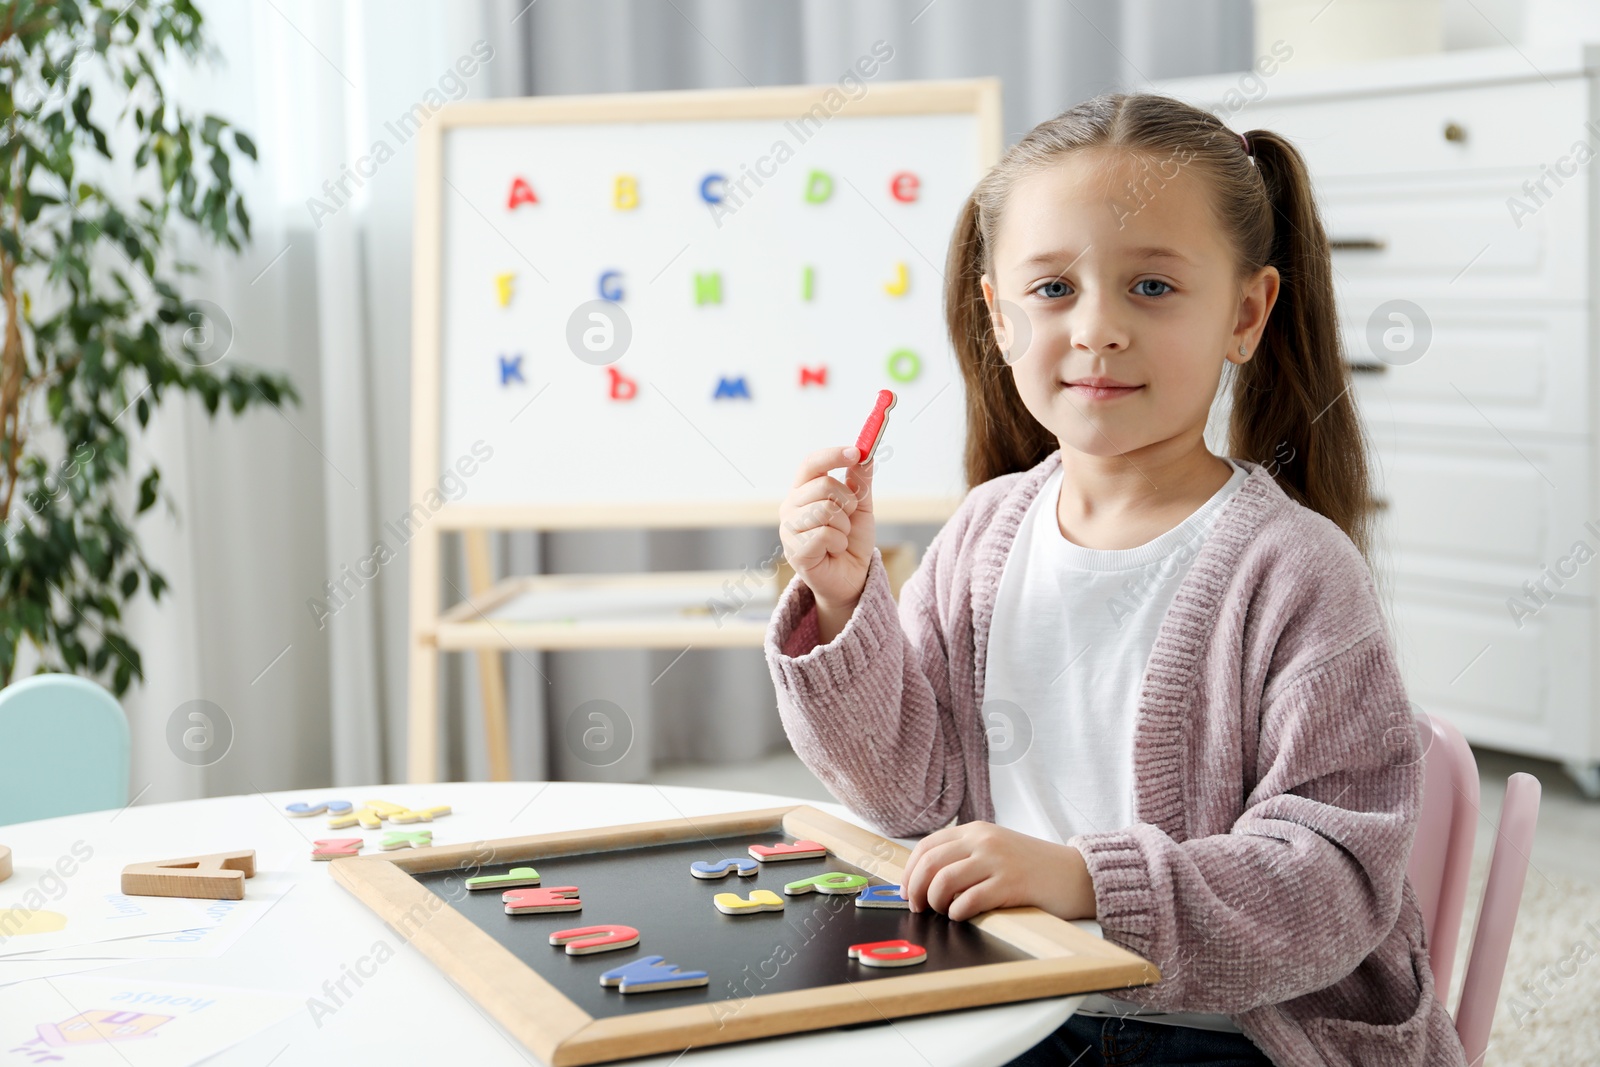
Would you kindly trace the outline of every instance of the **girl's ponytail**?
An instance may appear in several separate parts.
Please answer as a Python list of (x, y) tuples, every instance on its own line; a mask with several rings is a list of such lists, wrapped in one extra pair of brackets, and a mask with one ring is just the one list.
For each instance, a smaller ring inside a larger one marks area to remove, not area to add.
[(1330, 250), (1303, 159), (1291, 143), (1269, 130), (1252, 130), (1246, 136), (1265, 188), (1272, 215), (1271, 247), (1265, 262), (1280, 272), (1280, 290), (1252, 359), (1234, 368), (1228, 447), (1231, 455), (1265, 464), (1286, 494), (1336, 523), (1366, 557), (1371, 549), (1371, 503), (1365, 437), (1351, 391), (1352, 376), (1342, 348), (1334, 298)]
[(1031, 468), (1059, 447), (1054, 435), (1029, 414), (1018, 395), (1010, 368), (997, 343), (980, 284), (985, 268), (984, 239), (977, 196), (967, 198), (960, 212), (950, 246), (945, 276), (945, 305), (948, 330), (957, 355), (968, 399), (964, 470), (969, 489), (1002, 474)]

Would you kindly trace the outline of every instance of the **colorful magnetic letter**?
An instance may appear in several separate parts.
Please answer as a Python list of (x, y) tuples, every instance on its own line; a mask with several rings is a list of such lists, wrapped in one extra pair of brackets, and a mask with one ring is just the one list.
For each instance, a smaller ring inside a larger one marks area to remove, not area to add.
[(512, 295), (513, 280), (516, 275), (512, 272), (502, 272), (495, 276), (496, 289), (499, 306), (503, 308), (509, 306)]
[(451, 814), (451, 808), (447, 804), (419, 809), (404, 809), (386, 814), (386, 818), (393, 823), (406, 824), (420, 822), (431, 822), (437, 818)]
[(909, 902), (902, 894), (900, 885), (869, 885), (855, 899), (855, 907), (862, 908), (909, 909)]
[(613, 270), (608, 270), (599, 275), (598, 286), (598, 291), (600, 298), (614, 302), (620, 302), (623, 298), (624, 292), (620, 284), (621, 272)]
[(569, 955), (581, 955), (616, 950), (636, 945), (639, 941), (640, 934), (636, 928), (624, 925), (596, 925), (552, 932), (549, 936), (549, 945), (566, 945), (565, 951)]
[(615, 179), (614, 194), (614, 205), (617, 210), (631, 210), (637, 207), (639, 203), (638, 186), (636, 178), (629, 175), (620, 175)]
[(803, 839), (790, 844), (779, 844), (771, 846), (753, 845), (747, 849), (753, 858), (765, 862), (818, 858), (826, 857), (826, 847), (819, 843), (808, 839)]
[(892, 296), (899, 297), (904, 296), (908, 290), (908, 267), (904, 261), (896, 263), (896, 270), (894, 279), (884, 284), (885, 292)]
[(895, 174), (891, 179), (890, 184), (891, 194), (895, 200), (904, 203), (916, 202), (920, 183), (918, 177), (912, 172), (903, 171)]
[(519, 382), (525, 382), (521, 366), (523, 355), (519, 353), (509, 358), (503, 354), (498, 357), (500, 382), (502, 386), (507, 385), (514, 381)]
[(380, 843), (380, 850), (391, 850), (410, 847), (418, 848), (432, 846), (432, 831), (399, 832), (387, 833)]
[(606, 370), (609, 378), (609, 399), (625, 401), (634, 399), (637, 395), (638, 387), (636, 381), (624, 375), (615, 368), (608, 366)]
[(664, 956), (652, 955), (640, 958), (625, 965), (603, 972), (599, 979), (602, 986), (619, 988), (622, 993), (646, 992), (708, 985), (708, 971), (684, 971), (664, 961)]
[(707, 274), (696, 272), (694, 276), (695, 294), (695, 301), (697, 305), (713, 303), (721, 304), (722, 300), (720, 271)]
[(522, 177), (518, 176), (513, 181), (508, 197), (508, 210), (514, 210), (520, 205), (526, 203), (539, 203), (538, 199), (533, 189)]
[(877, 967), (897, 967), (923, 963), (927, 958), (926, 948), (902, 939), (897, 939), (851, 945), (848, 949), (848, 955), (866, 965)]
[(301, 802), (287, 805), (285, 810), (291, 817), (306, 817), (316, 815), (326, 811), (333, 815), (337, 815), (349, 812), (352, 808), (352, 803), (340, 800), (307, 803)]
[(759, 889), (752, 892), (747, 900), (733, 893), (719, 893), (714, 896), (714, 903), (718, 910), (726, 914), (735, 915), (751, 914), (766, 911), (784, 911), (785, 903), (781, 897), (769, 890)]
[(809, 384), (813, 384), (825, 387), (827, 383), (827, 367), (823, 366), (815, 369), (802, 366), (800, 370), (800, 384), (802, 388)]
[(831, 196), (832, 188), (831, 176), (824, 171), (814, 170), (809, 173), (805, 190), (805, 201), (812, 203), (823, 203)]
[(315, 848), (311, 858), (318, 861), (328, 861), (335, 858), (350, 856), (356, 856), (364, 844), (362, 838), (335, 838), (331, 839), (318, 839), (314, 841)]
[(506, 889), (519, 886), (537, 886), (540, 880), (540, 876), (536, 869), (529, 867), (513, 867), (507, 874), (478, 876), (466, 879), (465, 884), (468, 891), (491, 889)]
[(841, 872), (831, 872), (798, 881), (789, 883), (784, 886), (784, 893), (788, 895), (800, 895), (808, 893), (814, 889), (827, 894), (853, 894), (869, 883), (865, 876)]
[(707, 204), (714, 204), (722, 202), (726, 198), (722, 187), (726, 182), (725, 176), (717, 173), (710, 173), (705, 176), (700, 185), (700, 194)]
[(379, 800), (368, 800), (359, 808), (337, 815), (330, 810), (329, 828), (339, 829), (359, 824), (363, 829), (380, 829), (383, 821), (398, 813), (407, 811), (405, 806)]
[(864, 424), (855, 444), (862, 464), (870, 462), (874, 455), (886, 429), (889, 411), (897, 404), (897, 397), (890, 389), (879, 390), (873, 410)]
[(715, 862), (696, 861), (691, 864), (691, 872), (696, 878), (707, 879), (722, 879), (728, 874), (736, 871), (740, 877), (748, 877), (756, 875), (759, 870), (759, 863), (750, 859), (723, 859)]
[(713, 399), (724, 398), (738, 398), (751, 399), (747, 383), (743, 375), (730, 379), (726, 377), (720, 377)]
[(802, 283), (802, 298), (805, 302), (813, 300), (814, 284), (814, 272), (812, 267), (808, 265), (803, 268)]
[(899, 349), (890, 354), (887, 370), (891, 378), (900, 382), (911, 382), (919, 376), (921, 367), (920, 357), (912, 349)]
[(574, 911), (581, 910), (581, 901), (577, 895), (579, 891), (575, 886), (536, 888), (511, 890), (502, 894), (505, 914), (523, 914)]

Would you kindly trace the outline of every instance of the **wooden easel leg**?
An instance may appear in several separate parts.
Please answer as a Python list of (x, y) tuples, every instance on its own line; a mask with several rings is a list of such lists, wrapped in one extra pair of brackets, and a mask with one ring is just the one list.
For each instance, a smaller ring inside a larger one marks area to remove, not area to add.
[(439, 776), (438, 713), (438, 658), (440, 653), (431, 640), (413, 632), (409, 671), (408, 780), (414, 783), (436, 782)]
[(415, 533), (411, 546), (410, 588), (410, 639), (408, 673), (408, 727), (407, 774), (409, 782), (433, 782), (439, 779), (439, 725), (437, 624), (439, 609), (440, 557), (440, 532), (429, 524)]
[[(480, 649), (476, 653), (483, 707), (485, 735), (491, 781), (508, 781), (512, 778), (507, 721), (506, 687), (502, 653), (495, 649)], [(463, 531), (468, 581), (471, 595), (476, 596), (489, 590), (493, 583), (493, 577), (488, 530), (477, 529)]]

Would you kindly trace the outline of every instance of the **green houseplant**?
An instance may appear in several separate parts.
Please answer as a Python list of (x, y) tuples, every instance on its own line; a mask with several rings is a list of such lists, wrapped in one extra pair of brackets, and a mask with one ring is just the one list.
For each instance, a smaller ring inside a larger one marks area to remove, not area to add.
[[(142, 675), (140, 656), (121, 623), (122, 607), (144, 587), (158, 601), (167, 582), (142, 553), (131, 522), (163, 498), (158, 468), (130, 469), (129, 436), (172, 393), (197, 395), (213, 417), (224, 400), (235, 415), (256, 403), (276, 407), (299, 399), (285, 376), (222, 363), (214, 348), (215, 308), (185, 297), (179, 282), (194, 269), (170, 249), (177, 226), (193, 224), (207, 241), (237, 251), (249, 237), (249, 217), (230, 174), (238, 156), (256, 157), (252, 140), (217, 116), (189, 114), (168, 99), (157, 71), (168, 56), (191, 64), (213, 55), (202, 35), (202, 16), (188, 0), (139, 0), (111, 5), (92, 0), (5, 0), (0, 12), (0, 400), (0, 685), (11, 681), (24, 639), (37, 648), (41, 668), (104, 677), (119, 696)], [(108, 132), (129, 149), (113, 154)]]

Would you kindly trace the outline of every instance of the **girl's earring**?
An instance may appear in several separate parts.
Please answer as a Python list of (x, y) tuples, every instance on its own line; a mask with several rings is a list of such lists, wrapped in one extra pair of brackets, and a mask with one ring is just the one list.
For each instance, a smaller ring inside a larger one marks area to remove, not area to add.
[(1247, 353), (1245, 344), (1241, 342), (1239, 349), (1239, 355), (1243, 357), (1247, 356)]

